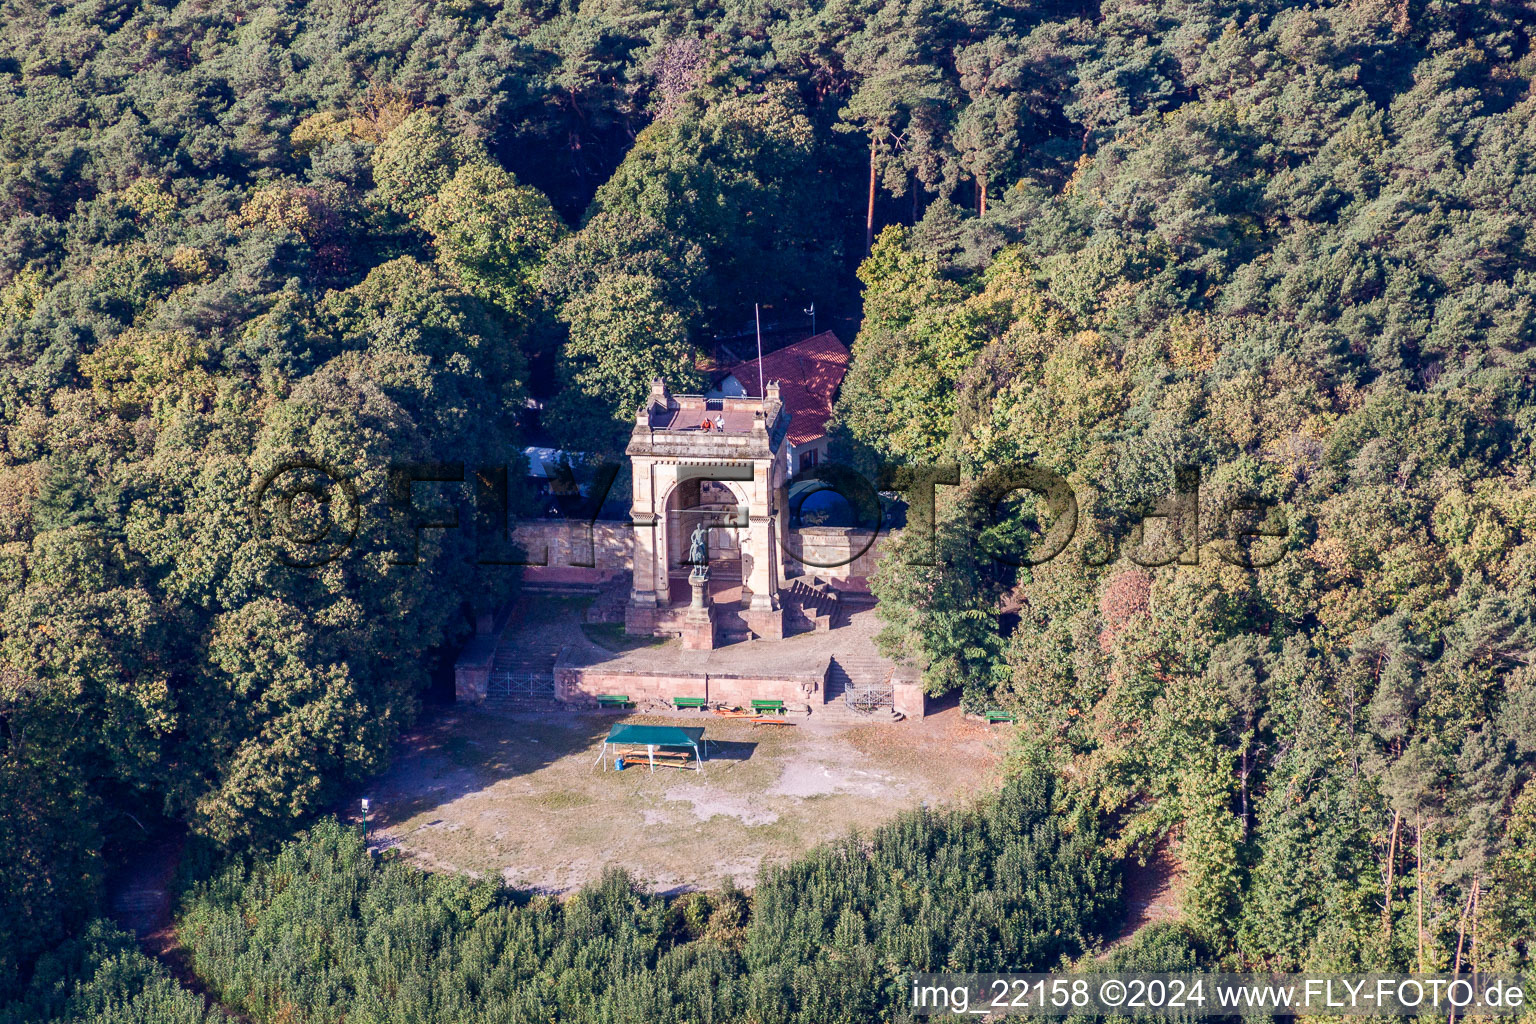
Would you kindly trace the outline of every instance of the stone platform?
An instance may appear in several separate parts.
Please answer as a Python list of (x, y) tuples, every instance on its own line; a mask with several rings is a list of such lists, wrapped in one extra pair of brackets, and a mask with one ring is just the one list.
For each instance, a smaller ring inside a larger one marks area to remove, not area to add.
[[(837, 629), (807, 631), (784, 639), (745, 639), (708, 650), (687, 650), (679, 639), (628, 640), (597, 643), (582, 628), (580, 611), (575, 603), (541, 598), (525, 604), (490, 646), (483, 638), (470, 646), (479, 661), (486, 660), (487, 645), (501, 652), (539, 648), (559, 650), (549, 670), (557, 702), (572, 707), (594, 707), (598, 694), (623, 693), (638, 702), (670, 702), (674, 696), (701, 697), (713, 703), (745, 705), (752, 699), (779, 699), (790, 705), (808, 706), (812, 714), (826, 720), (869, 721), (848, 708), (843, 698), (845, 691), (890, 685), (896, 711), (909, 718), (922, 717), (927, 705), (914, 669), (894, 665), (879, 654), (872, 640), (878, 626), (871, 608), (854, 609)], [(485, 698), (484, 676), (461, 659), (459, 701), (474, 703)]]
[(824, 704), (831, 654), (815, 645), (795, 644), (793, 639), (781, 641), (749, 640), (709, 650), (688, 650), (678, 640), (622, 653), (590, 649), (568, 649), (554, 668), (558, 699), (571, 704), (595, 703), (597, 694), (624, 693), (636, 700), (670, 701), (674, 697), (700, 697), (712, 702), (744, 705), (752, 699), (776, 699), (814, 707)]

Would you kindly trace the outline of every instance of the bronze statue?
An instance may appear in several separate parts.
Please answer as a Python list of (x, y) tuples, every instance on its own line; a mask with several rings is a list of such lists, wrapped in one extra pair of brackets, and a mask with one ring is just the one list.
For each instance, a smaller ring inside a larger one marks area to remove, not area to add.
[(689, 559), (690, 564), (702, 567), (707, 566), (708, 557), (707, 550), (707, 527), (701, 522), (694, 529), (691, 536)]

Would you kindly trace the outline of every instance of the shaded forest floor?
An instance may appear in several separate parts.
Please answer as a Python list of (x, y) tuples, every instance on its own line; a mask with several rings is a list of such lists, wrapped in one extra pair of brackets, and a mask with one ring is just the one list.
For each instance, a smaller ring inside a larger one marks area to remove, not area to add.
[(374, 806), (374, 846), (396, 847), (425, 868), (497, 875), (513, 886), (553, 892), (568, 891), (598, 877), (609, 866), (621, 866), (659, 891), (669, 893), (716, 886), (727, 878), (749, 887), (762, 863), (783, 861), (852, 829), (870, 829), (906, 809), (960, 803), (1000, 785), (999, 763), (1012, 731), (965, 720), (955, 707), (920, 721), (839, 728), (802, 723), (790, 728), (752, 728), (750, 723), (700, 715), (690, 718), (627, 716), (624, 721), (704, 726), (712, 746), (703, 772), (636, 768), (616, 773), (597, 764), (603, 738), (619, 716), (593, 713), (513, 713), (453, 708), (429, 717), (404, 741), (391, 767), (368, 791)]
[(1184, 892), (1184, 867), (1177, 859), (1169, 843), (1165, 840), (1143, 865), (1131, 857), (1124, 864), (1123, 901), (1125, 915), (1121, 927), (1109, 945), (1114, 946), (1130, 941), (1140, 929), (1147, 926), (1176, 920), (1181, 916)]
[(159, 961), (181, 986), (201, 996), (206, 1005), (228, 1019), (242, 1021), (250, 1019), (221, 1003), (192, 969), (189, 953), (180, 943), (174, 918), (175, 878), (185, 846), (182, 836), (170, 836), (147, 845), (131, 862), (120, 866), (109, 881), (111, 915), (118, 925), (136, 935), (144, 952)]

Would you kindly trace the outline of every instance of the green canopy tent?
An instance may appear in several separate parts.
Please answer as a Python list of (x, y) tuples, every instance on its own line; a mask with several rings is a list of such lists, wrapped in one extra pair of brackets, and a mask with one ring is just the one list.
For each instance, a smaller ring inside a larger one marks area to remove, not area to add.
[(696, 765), (702, 763), (704, 749), (703, 728), (642, 725), (620, 723), (613, 726), (605, 739), (599, 761), (607, 769), (609, 762), (609, 746), (642, 746), (646, 748), (651, 764), (651, 771), (655, 769), (654, 755), (657, 749), (692, 749)]

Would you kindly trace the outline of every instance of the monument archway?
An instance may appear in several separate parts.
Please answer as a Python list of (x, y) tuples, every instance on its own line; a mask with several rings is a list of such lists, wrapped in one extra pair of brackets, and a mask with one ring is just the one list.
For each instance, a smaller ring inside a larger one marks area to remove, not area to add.
[(663, 571), (669, 584), (665, 594), (666, 606), (675, 607), (688, 600), (689, 590), (686, 578), (696, 565), (690, 560), (690, 543), (695, 527), (704, 526), (710, 579), (709, 593), (713, 601), (739, 600), (744, 583), (750, 574), (752, 545), (749, 495), (741, 484), (711, 480), (683, 480), (671, 489), (661, 503), (661, 519), (658, 524), (663, 540), (658, 546), (658, 579)]
[(657, 379), (646, 403), (639, 408), (627, 453), (631, 460), (634, 573), (625, 629), (632, 633), (665, 635), (683, 631), (672, 581), (689, 573), (687, 559), (693, 526), (710, 518), (721, 525), (707, 527), (711, 566), (721, 556), (722, 571), (729, 571), (731, 558), (716, 553), (734, 552), (740, 614), (751, 634), (778, 639), (783, 637), (783, 614), (778, 592), (785, 582), (779, 557), (780, 497), (787, 474), (787, 446), (784, 440), (789, 420), (776, 382), (768, 384), (766, 397), (712, 399), (696, 395), (674, 395)]

